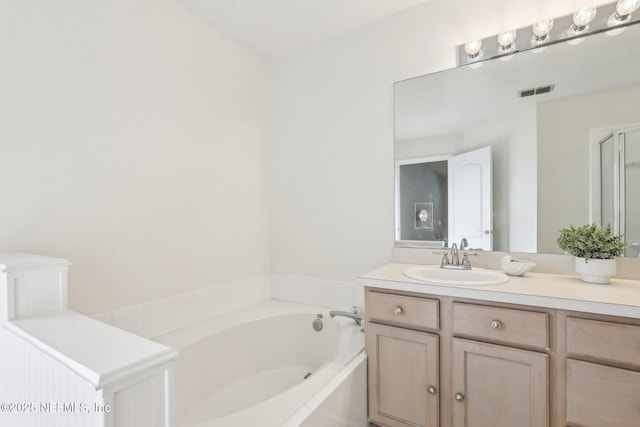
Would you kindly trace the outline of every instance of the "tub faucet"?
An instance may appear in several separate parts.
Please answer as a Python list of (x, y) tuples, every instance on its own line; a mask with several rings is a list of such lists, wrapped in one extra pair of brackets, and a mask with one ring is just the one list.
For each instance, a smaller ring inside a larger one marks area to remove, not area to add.
[(364, 320), (364, 316), (360, 315), (358, 312), (357, 307), (354, 307), (354, 308), (353, 312), (339, 311), (330, 311), (330, 317), (333, 318), (336, 316), (340, 316), (349, 318), (353, 319), (358, 326), (362, 326), (362, 321)]

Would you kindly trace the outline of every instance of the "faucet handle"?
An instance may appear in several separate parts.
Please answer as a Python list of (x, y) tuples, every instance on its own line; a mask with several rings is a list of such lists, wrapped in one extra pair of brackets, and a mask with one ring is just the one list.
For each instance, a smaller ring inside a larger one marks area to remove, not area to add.
[(463, 255), (462, 265), (466, 268), (464, 269), (471, 269), (471, 265), (470, 263), (469, 256), (478, 256), (478, 253), (464, 252)]
[(464, 253), (463, 256), (462, 265), (469, 268), (470, 269), (471, 267), (469, 258), (467, 253)]
[(441, 267), (445, 265), (449, 265), (450, 263), (448, 256), (449, 255), (445, 252), (441, 261)]

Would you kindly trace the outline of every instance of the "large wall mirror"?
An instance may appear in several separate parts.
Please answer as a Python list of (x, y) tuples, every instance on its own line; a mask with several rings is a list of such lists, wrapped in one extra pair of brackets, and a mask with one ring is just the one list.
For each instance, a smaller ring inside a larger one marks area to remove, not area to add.
[[(444, 207), (454, 196), (443, 189), (451, 189), (446, 163), (451, 157), (489, 148), (491, 194), (488, 202), (476, 200), (471, 204), (490, 206), (489, 221), (482, 224), (472, 218), (467, 233), (492, 236), (488, 249), (515, 252), (562, 253), (555, 243), (560, 228), (594, 222), (612, 226), (629, 244), (626, 256), (638, 258), (640, 247), (640, 25), (632, 25), (616, 36), (598, 33), (570, 42), (556, 43), (538, 51), (531, 50), (514, 54), (507, 59), (485, 61), (479, 66), (466, 66), (395, 83), (396, 245), (439, 246), (458, 241), (450, 233), (452, 216)], [(433, 177), (433, 191), (416, 189), (416, 183), (402, 184), (399, 177), (410, 173), (418, 177)], [(465, 200), (477, 193), (466, 184), (459, 187), (469, 190), (455, 198)], [(429, 165), (434, 166), (420, 171), (416, 165)]]

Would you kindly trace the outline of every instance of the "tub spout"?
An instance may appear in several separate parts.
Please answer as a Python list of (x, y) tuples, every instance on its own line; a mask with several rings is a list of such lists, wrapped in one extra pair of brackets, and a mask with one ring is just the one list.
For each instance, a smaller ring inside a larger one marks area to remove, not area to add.
[(341, 316), (353, 319), (358, 326), (361, 326), (364, 319), (362, 315), (344, 311), (330, 311), (330, 317), (332, 318), (336, 316)]

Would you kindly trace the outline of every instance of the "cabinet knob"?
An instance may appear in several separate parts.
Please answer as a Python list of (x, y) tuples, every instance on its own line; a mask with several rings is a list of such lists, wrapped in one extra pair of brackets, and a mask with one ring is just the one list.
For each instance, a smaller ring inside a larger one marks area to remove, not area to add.
[(496, 329), (501, 329), (502, 327), (502, 323), (498, 320), (493, 320), (490, 324), (491, 328)]
[(429, 394), (434, 395), (435, 395), (437, 391), (435, 387), (431, 385), (430, 385), (427, 390)]
[(456, 401), (460, 402), (464, 401), (465, 397), (462, 393), (456, 393), (455, 398)]
[(395, 306), (393, 310), (393, 314), (397, 315), (401, 315), (403, 312), (403, 310), (401, 306)]

